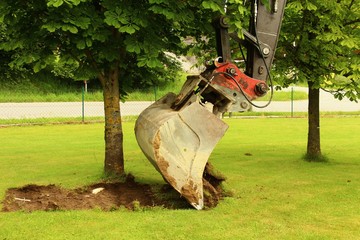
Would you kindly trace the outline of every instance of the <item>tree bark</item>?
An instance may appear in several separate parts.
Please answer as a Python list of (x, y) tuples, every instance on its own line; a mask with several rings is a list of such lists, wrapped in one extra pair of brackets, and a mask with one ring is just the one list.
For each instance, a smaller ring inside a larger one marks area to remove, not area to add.
[(308, 108), (308, 130), (307, 153), (307, 158), (310, 159), (314, 159), (314, 160), (320, 157), (321, 157), (320, 134), (320, 114), (319, 107), (320, 103), (319, 94), (319, 88), (313, 88), (314, 83), (310, 81), (308, 81), (309, 94), (308, 99), (309, 97)]
[(119, 82), (119, 78), (118, 69), (114, 70), (110, 70), (108, 76), (104, 76), (101, 80), (103, 84), (104, 109), (105, 115), (105, 159), (104, 170), (106, 174), (113, 175), (124, 175), (124, 166), (123, 143), (123, 135), (121, 118), (120, 107), (120, 99)]

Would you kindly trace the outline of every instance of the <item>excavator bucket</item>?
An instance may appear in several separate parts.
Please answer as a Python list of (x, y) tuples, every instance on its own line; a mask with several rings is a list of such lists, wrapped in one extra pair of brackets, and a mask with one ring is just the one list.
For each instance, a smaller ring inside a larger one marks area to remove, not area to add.
[(185, 105), (179, 109), (174, 108), (174, 104), (179, 100), (179, 96), (183, 97), (183, 94), (176, 95), (173, 93), (169, 93), (162, 98), (151, 105), (141, 113), (136, 122), (135, 132), (138, 143), (144, 154), (166, 181), (175, 189), (195, 208), (199, 210), (203, 208), (204, 204), (203, 189), (203, 175), (204, 169), (210, 155), (218, 141), (221, 139), (228, 127), (224, 122), (217, 117), (198, 101), (187, 101)]
[[(268, 87), (265, 81), (269, 74), (269, 70), (275, 51), (286, 0), (272, 1), (270, 12), (267, 7), (254, 1), (251, 6), (253, 16), (258, 16), (257, 20), (252, 18), (250, 32), (243, 31), (245, 37), (247, 50), (246, 72), (249, 76), (242, 72), (235, 63), (231, 63), (231, 52), (228, 29), (225, 17), (220, 17), (214, 24), (216, 32), (217, 48), (217, 53), (219, 57), (206, 63), (206, 69), (199, 76), (189, 76), (178, 95), (170, 93), (154, 103), (141, 113), (136, 123), (135, 132), (138, 144), (146, 156), (167, 182), (183, 196), (193, 206), (197, 209), (202, 209), (204, 204), (203, 187), (211, 188), (203, 178), (205, 167), (209, 157), (217, 142), (221, 139), (228, 127), (219, 117), (226, 112), (240, 112), (250, 110), (250, 105), (256, 106), (252, 101), (266, 94)], [(230, 35), (242, 45), (243, 40), (237, 38), (237, 33)], [(211, 112), (206, 108), (207, 103), (211, 105)]]

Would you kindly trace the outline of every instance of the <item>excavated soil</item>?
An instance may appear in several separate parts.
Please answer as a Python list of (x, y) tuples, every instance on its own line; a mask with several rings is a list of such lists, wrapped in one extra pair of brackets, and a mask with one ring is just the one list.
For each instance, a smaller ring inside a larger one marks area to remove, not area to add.
[[(41, 210), (45, 211), (64, 210), (74, 210), (100, 208), (105, 211), (112, 211), (124, 207), (131, 210), (137, 210), (142, 208), (159, 206), (164, 208), (173, 209), (182, 209), (191, 207), (184, 198), (169, 185), (166, 184), (153, 186), (137, 183), (132, 175), (128, 175), (124, 182), (103, 182), (71, 190), (54, 185), (41, 186), (37, 185), (29, 185), (19, 188), (11, 188), (6, 191), (2, 212), (21, 211), (34, 211)], [(223, 197), (224, 191), (219, 186), (220, 180), (209, 190), (209, 181), (205, 181), (204, 188), (205, 193), (204, 195), (206, 208), (214, 208)]]

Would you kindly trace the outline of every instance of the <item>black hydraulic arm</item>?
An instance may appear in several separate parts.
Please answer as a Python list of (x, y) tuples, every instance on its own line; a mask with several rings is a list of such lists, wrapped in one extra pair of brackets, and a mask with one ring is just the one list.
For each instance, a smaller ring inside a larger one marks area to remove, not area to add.
[(222, 62), (231, 62), (231, 52), (229, 40), (230, 37), (241, 44), (245, 44), (247, 49), (246, 70), (246, 75), (259, 80), (267, 80), (274, 57), (280, 31), (286, 0), (269, 0), (269, 7), (262, 4), (260, 0), (253, 0), (251, 4), (252, 15), (250, 21), (249, 28), (248, 30), (242, 29), (245, 41), (241, 40), (237, 35), (237, 33), (228, 33), (228, 26), (226, 22), (226, 18), (222, 16), (214, 21), (215, 30), (216, 30), (217, 53), (221, 58)]
[(267, 80), (269, 74), (269, 70), (272, 64), (280, 32), (281, 24), (285, 8), (286, 0), (269, 0), (269, 6), (267, 7), (258, 0), (254, 0), (252, 3), (252, 15), (248, 32), (244, 33), (245, 38), (250, 42), (247, 47), (247, 59), (246, 74), (254, 78), (261, 80)]

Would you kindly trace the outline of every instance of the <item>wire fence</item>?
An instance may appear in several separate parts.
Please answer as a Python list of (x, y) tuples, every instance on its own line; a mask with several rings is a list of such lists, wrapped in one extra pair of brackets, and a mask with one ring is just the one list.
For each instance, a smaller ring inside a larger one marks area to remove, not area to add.
[[(82, 101), (74, 102), (15, 102), (0, 103), (0, 124), (5, 125), (19, 122), (22, 123), (32, 123), (32, 124), (55, 121), (61, 121), (82, 122), (98, 120), (99, 121), (104, 120), (104, 103), (99, 101), (90, 101), (86, 100), (84, 92), (82, 92), (82, 96), (78, 98), (83, 100)], [(154, 101), (130, 101), (128, 102), (120, 102), (121, 116), (134, 116), (138, 115)]]
[[(0, 119), (25, 119), (48, 118), (82, 118), (86, 119), (88, 117), (104, 117), (104, 107), (103, 102), (36, 102), (34, 103), (0, 103)], [(153, 102), (142, 101), (144, 102), (130, 102), (120, 103), (122, 116), (138, 115), (142, 111)]]
[[(90, 101), (85, 98), (83, 93), (78, 97), (83, 101), (73, 102), (34, 102), (0, 103), (0, 125), (14, 124), (19, 123), (25, 124), (27, 123), (34, 124), (48, 122), (77, 122), (100, 121), (104, 121), (104, 106), (103, 102)], [(291, 97), (291, 101), (285, 101), (273, 102), (265, 109), (252, 108), (252, 112), (284, 112), (291, 113), (292, 117), (294, 112), (307, 112), (308, 102), (307, 100), (292, 101), (293, 97)], [(339, 111), (343, 112), (356, 111), (360, 111), (360, 104), (355, 102), (345, 101), (347, 100), (339, 101), (323, 91), (320, 96), (321, 100), (320, 105), (320, 111)], [(120, 102), (120, 108), (122, 117), (132, 116), (136, 116), (155, 101), (128, 101), (124, 103)], [(154, 100), (160, 96), (154, 96)], [(291, 96), (293, 96), (292, 91)]]

